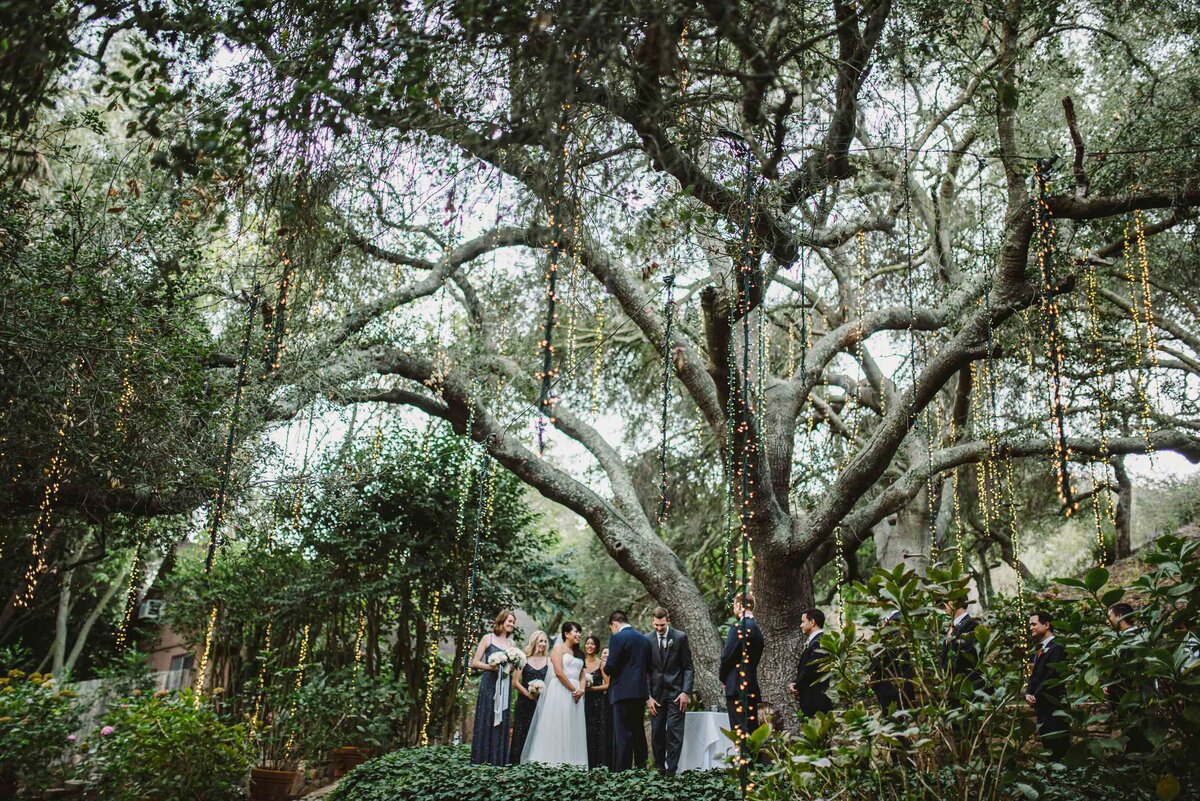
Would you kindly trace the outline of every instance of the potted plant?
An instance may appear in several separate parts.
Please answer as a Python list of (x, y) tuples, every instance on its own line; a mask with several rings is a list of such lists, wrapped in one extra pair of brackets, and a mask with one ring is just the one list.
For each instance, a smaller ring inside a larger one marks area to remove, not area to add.
[(285, 801), (300, 775), (299, 768), (309, 728), (307, 711), (301, 704), (301, 693), (275, 690), (268, 692), (264, 700), (266, 709), (260, 724), (253, 729), (253, 740), (257, 749), (257, 758), (250, 777), (250, 801)]

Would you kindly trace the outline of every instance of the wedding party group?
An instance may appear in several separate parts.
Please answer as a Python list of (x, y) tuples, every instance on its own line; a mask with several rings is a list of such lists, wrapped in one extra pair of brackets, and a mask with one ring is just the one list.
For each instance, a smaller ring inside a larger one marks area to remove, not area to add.
[[(680, 767), (688, 721), (710, 723), (707, 713), (687, 714), (696, 675), (687, 634), (671, 625), (668, 609), (657, 607), (652, 614), (652, 630), (643, 634), (630, 625), (626, 612), (616, 611), (609, 616), (610, 637), (606, 648), (597, 636), (584, 637), (579, 623), (566, 622), (553, 643), (544, 631), (534, 631), (522, 651), (513, 640), (517, 620), (512, 610), (503, 610), (477, 646), (470, 666), (482, 672), (475, 714), (472, 747), (472, 763), (499, 765), (538, 763), (624, 770), (647, 765), (645, 717), (649, 713), (653, 767), (668, 776), (695, 764)], [(734, 618), (721, 653), (718, 678), (724, 689), (729, 731), (746, 735), (758, 728), (761, 693), (757, 669), (766, 643), (753, 615), (754, 599), (750, 593), (740, 593), (731, 600)], [(1037, 610), (1029, 616), (1029, 633), (1036, 646), (1024, 696), (1036, 717), (1038, 734), (1055, 759), (1063, 758), (1071, 740), (1066, 717), (1057, 713), (1063, 703), (1059, 670), (1067, 658), (1047, 612)], [(789, 689), (799, 715), (805, 719), (833, 709), (822, 641), (826, 615), (814, 607), (801, 613), (799, 629), (804, 638)], [(912, 655), (893, 637), (884, 635), (869, 668), (871, 688), (882, 710), (907, 710), (916, 704)], [(980, 622), (968, 612), (965, 598), (946, 602), (944, 610), (950, 622), (941, 644), (939, 662), (944, 673), (977, 688), (981, 681), (979, 650), (973, 634)], [(1109, 608), (1110, 621), (1120, 633), (1131, 629), (1132, 608), (1120, 603)], [(879, 621), (881, 635), (900, 619), (899, 610), (892, 610)]]
[(514, 643), (515, 613), (506, 609), (497, 615), (491, 632), (480, 640), (470, 666), (481, 673), (472, 741), (472, 763), (499, 765), (534, 763), (620, 770), (645, 766), (649, 755), (645, 735), (645, 716), (649, 714), (654, 767), (667, 775), (677, 772), (683, 743), (685, 715), (693, 690), (694, 668), (687, 634), (671, 625), (668, 611), (660, 606), (652, 612), (652, 630), (643, 634), (630, 625), (626, 612), (616, 611), (609, 616), (610, 636), (606, 647), (595, 634), (585, 638), (579, 623), (566, 622), (553, 643), (544, 631), (533, 632), (522, 650)]

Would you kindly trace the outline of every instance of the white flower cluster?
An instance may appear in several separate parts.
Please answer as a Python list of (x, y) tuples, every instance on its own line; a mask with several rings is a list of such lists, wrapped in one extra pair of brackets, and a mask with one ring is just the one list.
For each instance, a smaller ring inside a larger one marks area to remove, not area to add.
[(510, 667), (515, 670), (520, 670), (526, 663), (526, 657), (523, 651), (515, 647), (511, 647), (502, 651), (498, 651), (490, 655), (487, 661), (490, 666), (503, 666)]
[(545, 688), (545, 682), (539, 679), (535, 679), (529, 683), (528, 688), (527, 688), (530, 694), (536, 696), (540, 695)]

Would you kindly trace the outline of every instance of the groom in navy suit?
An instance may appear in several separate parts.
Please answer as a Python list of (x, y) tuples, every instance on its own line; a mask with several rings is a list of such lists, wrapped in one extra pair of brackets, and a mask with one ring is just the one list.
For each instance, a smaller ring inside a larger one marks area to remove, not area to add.
[(629, 625), (626, 614), (622, 611), (614, 611), (609, 618), (611, 636), (609, 643), (609, 655), (604, 668), (610, 679), (608, 694), (613, 711), (615, 771), (628, 770), (631, 766), (644, 767), (647, 760), (647, 746), (644, 729), (644, 717), (649, 691), (649, 674), (653, 650), (648, 639)]

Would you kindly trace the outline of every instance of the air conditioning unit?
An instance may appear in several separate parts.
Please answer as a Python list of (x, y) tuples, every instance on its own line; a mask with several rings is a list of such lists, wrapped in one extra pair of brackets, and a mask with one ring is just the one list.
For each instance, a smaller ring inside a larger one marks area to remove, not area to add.
[(139, 606), (138, 615), (138, 620), (156, 620), (161, 617), (164, 604), (164, 600), (146, 600)]

